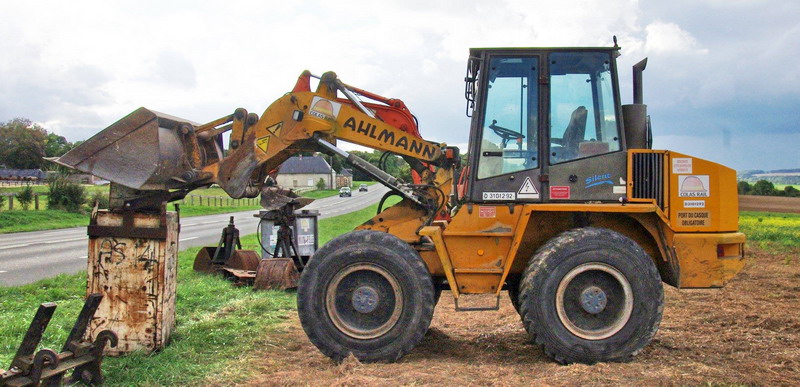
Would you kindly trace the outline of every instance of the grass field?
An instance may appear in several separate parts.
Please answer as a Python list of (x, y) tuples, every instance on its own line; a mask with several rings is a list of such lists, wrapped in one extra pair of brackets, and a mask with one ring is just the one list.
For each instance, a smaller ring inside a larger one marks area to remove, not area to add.
[(740, 230), (746, 234), (749, 242), (757, 244), (762, 247), (767, 248), (771, 247), (792, 248), (800, 247), (800, 214), (764, 212), (740, 212)]
[[(134, 354), (118, 358), (106, 358), (102, 364), (108, 385), (174, 385), (199, 384), (209, 380), (230, 384), (246, 380), (251, 376), (247, 367), (236, 363), (251, 358), (253, 351), (268, 345), (272, 337), (280, 331), (279, 325), (295, 308), (294, 293), (254, 291), (249, 288), (234, 287), (220, 277), (200, 274), (192, 272), (192, 264), (198, 248), (180, 252), (177, 303), (177, 327), (171, 343), (166, 349), (152, 355)], [(60, 349), (82, 305), (85, 294), (85, 274), (62, 275), (25, 286), (0, 288), (0, 367), (7, 367), (38, 305), (43, 302), (55, 301), (59, 306), (42, 342), (44, 347)], [(362, 210), (341, 216), (320, 220), (320, 240), (321, 244), (341, 233), (352, 229), (374, 215), (378, 205), (373, 205)], [(241, 239), (245, 248), (258, 249), (254, 234)], [(226, 375), (224, 380), (219, 378), (221, 374)]]

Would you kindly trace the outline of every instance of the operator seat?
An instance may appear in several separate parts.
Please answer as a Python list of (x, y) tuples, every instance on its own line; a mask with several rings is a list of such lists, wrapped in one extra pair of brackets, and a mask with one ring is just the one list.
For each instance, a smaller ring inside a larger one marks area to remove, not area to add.
[(572, 158), (577, 156), (579, 144), (584, 139), (588, 112), (584, 106), (580, 106), (572, 112), (570, 120), (562, 138), (562, 145), (566, 150), (568, 155)]

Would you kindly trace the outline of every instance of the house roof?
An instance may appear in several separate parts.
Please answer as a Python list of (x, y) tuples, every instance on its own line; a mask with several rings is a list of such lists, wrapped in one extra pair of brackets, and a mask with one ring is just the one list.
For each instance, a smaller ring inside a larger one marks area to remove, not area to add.
[(339, 175), (344, 176), (352, 176), (352, 173), (350, 169), (342, 168), (340, 172), (339, 171)]
[(4, 168), (0, 170), (0, 178), (23, 177), (31, 177), (39, 179), (45, 178), (45, 173), (40, 169), (8, 169)]
[(319, 156), (296, 156), (290, 158), (283, 163), (279, 169), (278, 174), (329, 174), (331, 171), (331, 167), (323, 157)]

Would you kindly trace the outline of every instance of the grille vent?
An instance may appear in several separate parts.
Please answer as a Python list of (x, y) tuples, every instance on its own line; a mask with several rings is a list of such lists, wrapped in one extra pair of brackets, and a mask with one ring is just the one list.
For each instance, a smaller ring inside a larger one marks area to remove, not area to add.
[(664, 201), (664, 153), (633, 153), (633, 185), (632, 198), (643, 199), (655, 199), (658, 206), (663, 209)]

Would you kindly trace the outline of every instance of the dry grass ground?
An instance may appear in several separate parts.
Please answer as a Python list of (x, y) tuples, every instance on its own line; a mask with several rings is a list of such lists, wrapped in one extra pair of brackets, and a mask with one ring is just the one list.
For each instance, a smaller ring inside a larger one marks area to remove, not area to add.
[[(518, 316), (505, 297), (498, 312), (454, 312), (452, 300), (444, 295), (436, 310), (431, 329), (423, 343), (396, 364), (361, 364), (352, 358), (339, 365), (320, 354), (306, 338), (296, 316), (292, 315), (284, 325), (282, 334), (271, 337), (249, 362), (257, 376), (250, 381), (252, 385), (493, 385), (578, 385), (593, 384), (656, 385), (741, 384), (752, 385), (800, 385), (800, 251), (792, 250), (793, 259), (787, 259), (787, 252), (751, 251), (749, 265), (726, 288), (717, 290), (677, 290), (667, 286), (665, 297), (667, 302), (661, 328), (652, 343), (630, 363), (560, 366), (548, 359), (539, 348), (529, 343)], [(223, 379), (210, 382), (225, 384)]]

